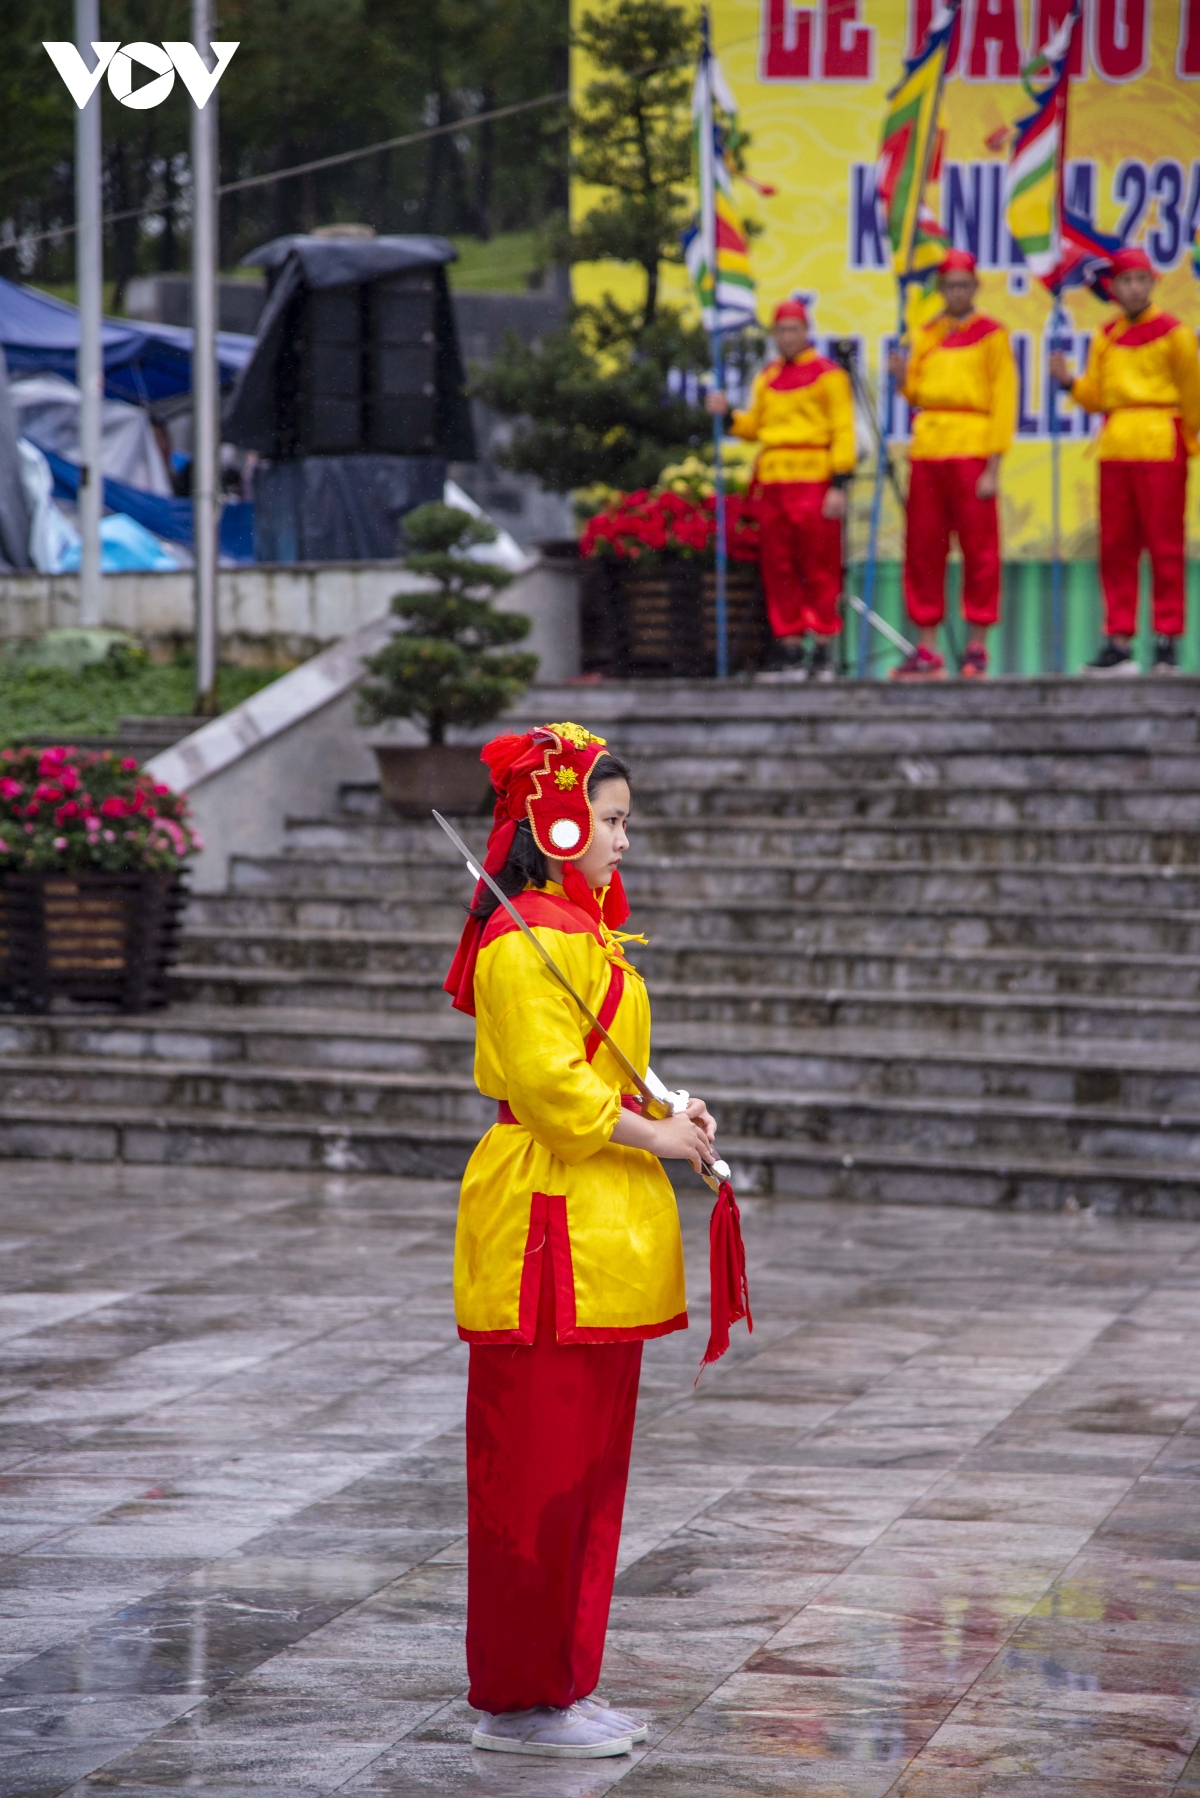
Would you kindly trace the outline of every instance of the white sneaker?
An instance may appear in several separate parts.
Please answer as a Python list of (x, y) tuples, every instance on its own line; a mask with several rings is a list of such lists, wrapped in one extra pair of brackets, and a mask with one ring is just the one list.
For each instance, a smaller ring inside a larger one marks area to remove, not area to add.
[(613, 1713), (588, 1714), (580, 1704), (563, 1709), (536, 1707), (526, 1711), (495, 1714), (483, 1713), (473, 1732), (472, 1746), (486, 1750), (565, 1759), (603, 1758), (629, 1753), (632, 1747), (632, 1736), (629, 1730), (617, 1730)]
[(638, 1723), (632, 1716), (607, 1706), (598, 1698), (592, 1696), (576, 1701), (575, 1708), (589, 1716), (608, 1725), (621, 1732), (630, 1734), (633, 1744), (641, 1743), (648, 1739), (649, 1727), (648, 1723)]

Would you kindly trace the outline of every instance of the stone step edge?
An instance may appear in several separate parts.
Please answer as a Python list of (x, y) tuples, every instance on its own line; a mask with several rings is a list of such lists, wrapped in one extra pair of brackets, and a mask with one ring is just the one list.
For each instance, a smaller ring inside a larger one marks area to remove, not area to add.
[[(1013, 994), (915, 987), (894, 992), (874, 989), (759, 986), (737, 983), (679, 983), (654, 981), (651, 991), (653, 1002), (685, 998), (711, 1003), (733, 1001), (740, 1003), (777, 1002), (829, 1005), (877, 1005), (896, 1009), (909, 1003), (944, 1008), (955, 1006), (1001, 1013), (1025, 1007), (1044, 1013), (1062, 1007), (1086, 1013), (1106, 1011), (1133, 1018), (1154, 1012), (1173, 1017), (1200, 1015), (1200, 997), (1193, 1000), (1162, 997), (1111, 997), (1071, 994)], [(381, 990), (440, 990), (442, 982), (436, 975), (409, 975), (349, 970), (264, 970), (201, 964), (175, 967), (173, 978), (193, 984), (222, 982), (233, 985), (359, 986)]]
[[(1112, 963), (1143, 968), (1200, 969), (1200, 954), (1172, 954), (1165, 952), (1112, 949), (1028, 949), (1013, 947), (968, 949), (955, 946), (917, 945), (898, 948), (814, 947), (792, 943), (769, 944), (751, 943), (717, 949), (716, 953), (773, 961), (786, 957), (809, 959), (837, 957), (855, 961), (945, 961), (966, 966), (977, 963), (998, 967), (1010, 965), (1044, 967), (1102, 967)], [(317, 944), (361, 944), (373, 948), (429, 948), (452, 953), (458, 935), (372, 929), (248, 926), (184, 926), (180, 941), (184, 954), (191, 944), (238, 942), (305, 946)], [(175, 974), (204, 972), (202, 977), (210, 978), (217, 973), (247, 973), (265, 977), (335, 975), (341, 971), (327, 968), (307, 969), (210, 962), (177, 964)], [(443, 984), (436, 972), (407, 974), (391, 970), (350, 970), (345, 973), (422, 984)], [(712, 948), (689, 939), (653, 941), (649, 948), (675, 954), (712, 952)]]
[[(726, 1055), (805, 1055), (841, 1061), (881, 1060), (899, 1064), (916, 1060), (988, 1067), (1035, 1067), (1076, 1074), (1096, 1069), (1146, 1075), (1200, 1075), (1193, 1047), (1177, 1061), (1163, 1055), (1161, 1043), (1142, 1039), (1011, 1037), (963, 1042), (959, 1032), (940, 1034), (925, 1030), (889, 1033), (856, 1026), (802, 1028), (731, 1026), (739, 1035), (722, 1049)], [(413, 1028), (435, 1014), (419, 1013), (383, 1018), (371, 1012), (308, 1010), (298, 1007), (242, 1009), (198, 1006), (183, 1013), (178, 1009), (120, 1016), (109, 1014), (0, 1014), (0, 1020), (19, 1017), (34, 1028), (108, 1030), (118, 1034), (158, 1031), (185, 1034), (309, 1037), (317, 1033), (326, 1039), (466, 1044), (473, 1040), (469, 1030), (455, 1037)], [(687, 1021), (664, 1022), (654, 1028), (651, 1054), (696, 1050), (695, 1030)], [(93, 1070), (110, 1064), (107, 1056), (81, 1056)], [(43, 1067), (57, 1052), (36, 1058)], [(10, 1056), (0, 1050), (0, 1069)], [(787, 1029), (787, 1041), (781, 1044), (776, 1037)], [(149, 1058), (135, 1057), (140, 1066)]]
[[(728, 1025), (737, 1035), (724, 1048), (731, 1054), (827, 1055), (836, 1061), (962, 1061), (983, 1066), (1037, 1066), (1082, 1072), (1101, 1066), (1136, 1073), (1200, 1073), (1194, 1051), (1181, 1063), (1162, 1058), (1162, 1045), (1133, 1037), (1077, 1037), (1048, 1046), (1045, 1037), (999, 1037), (989, 1043), (964, 1043), (958, 1032), (865, 1029), (862, 1042), (852, 1024), (840, 1029), (832, 1040), (824, 1024), (811, 1028), (782, 1025)], [(109, 1029), (115, 1034), (153, 1030), (191, 1034), (200, 1030), (250, 1036), (320, 1036), (347, 1039), (391, 1039), (429, 1043), (471, 1043), (471, 1031), (462, 1024), (462, 1036), (443, 1036), (424, 1027), (434, 1017), (455, 1028), (458, 1012), (364, 1012), (360, 1009), (332, 1010), (328, 1007), (215, 1005), (184, 1001), (166, 1009), (115, 1015), (111, 1012), (0, 1012), (0, 1019), (23, 1019), (30, 1027)], [(692, 1025), (665, 1021), (654, 1026), (652, 1051), (697, 1048)], [(786, 1029), (786, 1044), (776, 1039)]]
[[(741, 898), (707, 899), (638, 895), (634, 907), (634, 921), (644, 911), (693, 914), (714, 912), (764, 913), (804, 911), (806, 915), (863, 918), (865, 902), (858, 899), (833, 899), (822, 896), (757, 900)], [(376, 893), (359, 888), (341, 889), (272, 888), (264, 886), (199, 895), (203, 903), (316, 905), (385, 906), (390, 903), (425, 906), (440, 905), (449, 912), (452, 903), (434, 897), (414, 898)], [(872, 898), (865, 914), (872, 918), (907, 918), (1045, 921), (1044, 908), (1013, 901), (920, 900), (907, 905)], [(1189, 926), (1200, 924), (1200, 909), (1162, 907), (1153, 911), (1152, 918)], [(1148, 916), (1143, 906), (1104, 905), (1101, 915), (1109, 921), (1144, 921)], [(1055, 906), (1054, 919), (1094, 921), (1098, 915), (1095, 903), (1074, 908)], [(937, 869), (921, 863), (922, 871), (942, 875), (963, 869), (949, 865)], [(435, 933), (414, 929), (413, 940), (430, 941)], [(695, 938), (689, 934), (685, 940), (695, 946)], [(457, 942), (457, 935), (443, 939)], [(881, 870), (892, 865), (879, 863)]]
[[(776, 1140), (736, 1138), (721, 1143), (730, 1163), (759, 1164), (780, 1161), (809, 1166), (888, 1168), (970, 1176), (1044, 1178), (1070, 1182), (1097, 1181), (1169, 1186), (1200, 1192), (1200, 1179), (1194, 1169), (1147, 1168), (1144, 1161), (975, 1156), (946, 1151), (932, 1152), (857, 1148), (852, 1152)], [(329, 1122), (247, 1118), (235, 1113), (197, 1113), (127, 1109), (22, 1105), (0, 1115), (0, 1159), (4, 1158), (3, 1131), (23, 1125), (51, 1125), (59, 1130), (107, 1128), (117, 1132), (141, 1130), (165, 1137), (170, 1132), (210, 1135), (218, 1140), (254, 1135), (277, 1139), (307, 1137), (350, 1145), (354, 1138), (465, 1146), (479, 1141), (477, 1133), (459, 1126), (374, 1124), (369, 1121)]]
[[(1200, 1130), (1200, 1114), (1101, 1106), (1090, 1106), (993, 1096), (942, 1097), (875, 1094), (843, 1089), (800, 1089), (705, 1085), (704, 1096), (713, 1106), (758, 1104), (772, 1109), (820, 1107), (831, 1112), (867, 1111), (892, 1115), (973, 1117), (977, 1115), (1162, 1130)], [(374, 1068), (340, 1069), (322, 1065), (227, 1062), (190, 1062), (165, 1058), (107, 1058), (99, 1063), (88, 1057), (0, 1056), (0, 1080), (12, 1074), (152, 1076), (159, 1079), (221, 1078), (243, 1086), (270, 1080), (282, 1085), (363, 1088), (385, 1091), (446, 1091), (492, 1103), (480, 1094), (473, 1079), (466, 1074), (402, 1071)], [(207, 1117), (218, 1114), (206, 1107), (174, 1108), (169, 1115)], [(67, 1102), (67, 1109), (89, 1112), (109, 1109), (80, 1100)], [(425, 1120), (413, 1120), (413, 1129), (425, 1128)], [(475, 1132), (474, 1124), (449, 1127)], [(0, 1121), (11, 1114), (6, 1106), (0, 1110)], [(791, 1139), (753, 1138), (764, 1143)], [(258, 1114), (229, 1113), (254, 1119)]]
[[(832, 854), (828, 856), (792, 857), (755, 856), (733, 872), (827, 873), (831, 872), (942, 875), (952, 872), (964, 876), (997, 874), (1027, 876), (1086, 877), (1101, 873), (1107, 878), (1200, 879), (1200, 863), (1165, 864), (1051, 862), (1039, 863), (960, 861), (936, 862), (924, 859), (880, 857), (858, 858)], [(432, 865), (451, 874), (457, 871), (454, 863), (419, 854), (340, 854), (333, 863), (340, 869), (426, 870)], [(629, 873), (722, 873), (710, 857), (698, 854), (673, 856), (639, 855)], [(316, 847), (291, 854), (237, 854), (231, 857), (231, 868), (249, 865), (272, 869), (293, 869), (318, 860)], [(442, 895), (397, 895), (420, 902), (437, 901)], [(230, 886), (230, 894), (259, 893), (264, 889)], [(447, 894), (444, 902), (453, 903), (455, 894)], [(328, 856), (318, 865), (329, 866)]]
[[(1091, 835), (1096, 836), (1198, 836), (1196, 825), (1170, 821), (1098, 820), (984, 820), (933, 818), (829, 818), (805, 816), (745, 815), (686, 817), (640, 816), (633, 821), (640, 831), (687, 830), (730, 834), (754, 829), (774, 834), (818, 831), (824, 834), (893, 834), (920, 832), (945, 835), (969, 833), (978, 837)], [(350, 825), (343, 819), (287, 819), (287, 833), (303, 830), (338, 830), (360, 835), (368, 829), (401, 831), (407, 828), (403, 820), (365, 819)], [(432, 862), (449, 866), (459, 865), (430, 836), (429, 845), (440, 850), (436, 855), (412, 853), (405, 858), (425, 866)], [(282, 856), (304, 857), (323, 845), (290, 845), (285, 841)], [(346, 860), (371, 859), (356, 852)]]

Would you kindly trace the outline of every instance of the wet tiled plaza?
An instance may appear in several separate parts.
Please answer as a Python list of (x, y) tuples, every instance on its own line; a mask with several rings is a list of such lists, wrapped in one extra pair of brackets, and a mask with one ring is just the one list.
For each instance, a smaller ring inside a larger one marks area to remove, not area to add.
[[(702, 1331), (647, 1346), (626, 1531), (602, 1690), (654, 1718), (649, 1744), (629, 1759), (568, 1765), (478, 1755), (465, 1702), (462, 1407), (466, 1360), (450, 1315), (451, 1188), (379, 1179), (4, 1163), (0, 1170), (2, 1380), (0, 1796), (199, 1790), (209, 1795), (587, 1798), (616, 1786), (629, 1798), (884, 1798), (1148, 1798), (1200, 1788), (1200, 1225), (1092, 1217), (756, 1202), (745, 1206), (757, 1330), (693, 1388)], [(694, 1318), (702, 1318), (705, 1198), (685, 1200)]]

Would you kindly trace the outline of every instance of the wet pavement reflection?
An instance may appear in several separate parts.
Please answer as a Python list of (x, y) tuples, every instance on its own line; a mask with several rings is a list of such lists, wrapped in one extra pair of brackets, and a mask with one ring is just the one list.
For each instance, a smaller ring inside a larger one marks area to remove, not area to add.
[[(699, 1331), (647, 1346), (628, 1510), (602, 1690), (653, 1717), (650, 1742), (632, 1758), (567, 1766), (474, 1754), (462, 1648), (465, 1588), (462, 1404), (467, 1354), (454, 1332), (449, 1285), (454, 1193), (447, 1185), (371, 1178), (8, 1163), (0, 1182), (0, 1798), (198, 1790), (224, 1798), (352, 1797), (597, 1798), (616, 1787), (632, 1798), (1161, 1798), (1200, 1790), (1200, 1225), (1151, 1221), (749, 1201), (745, 1207), (757, 1329), (693, 1389)], [(684, 1199), (695, 1317), (703, 1315), (705, 1199)]]

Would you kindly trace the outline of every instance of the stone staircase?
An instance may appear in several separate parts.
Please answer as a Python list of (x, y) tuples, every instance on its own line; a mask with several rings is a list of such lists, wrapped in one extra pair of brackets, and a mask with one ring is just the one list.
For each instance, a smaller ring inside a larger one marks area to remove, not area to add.
[[(1043, 680), (901, 688), (876, 683), (817, 688), (665, 683), (541, 690), (513, 725), (570, 716), (599, 730), (635, 763), (636, 843), (625, 873), (654, 1002), (656, 1071), (710, 1099), (743, 1194), (1030, 1207), (1074, 1205), (1200, 1217), (1200, 680), (1110, 683)], [(141, 1019), (72, 1014), (0, 1019), (0, 1154), (457, 1175), (493, 1109), (473, 1088), (471, 1022), (450, 1011), (440, 987), (471, 884), (435, 827), (383, 815), (375, 788), (344, 786), (336, 815), (292, 819), (282, 854), (236, 860), (228, 893), (196, 897), (188, 913), (175, 1007)], [(473, 819), (463, 833), (482, 847), (487, 824)]]

